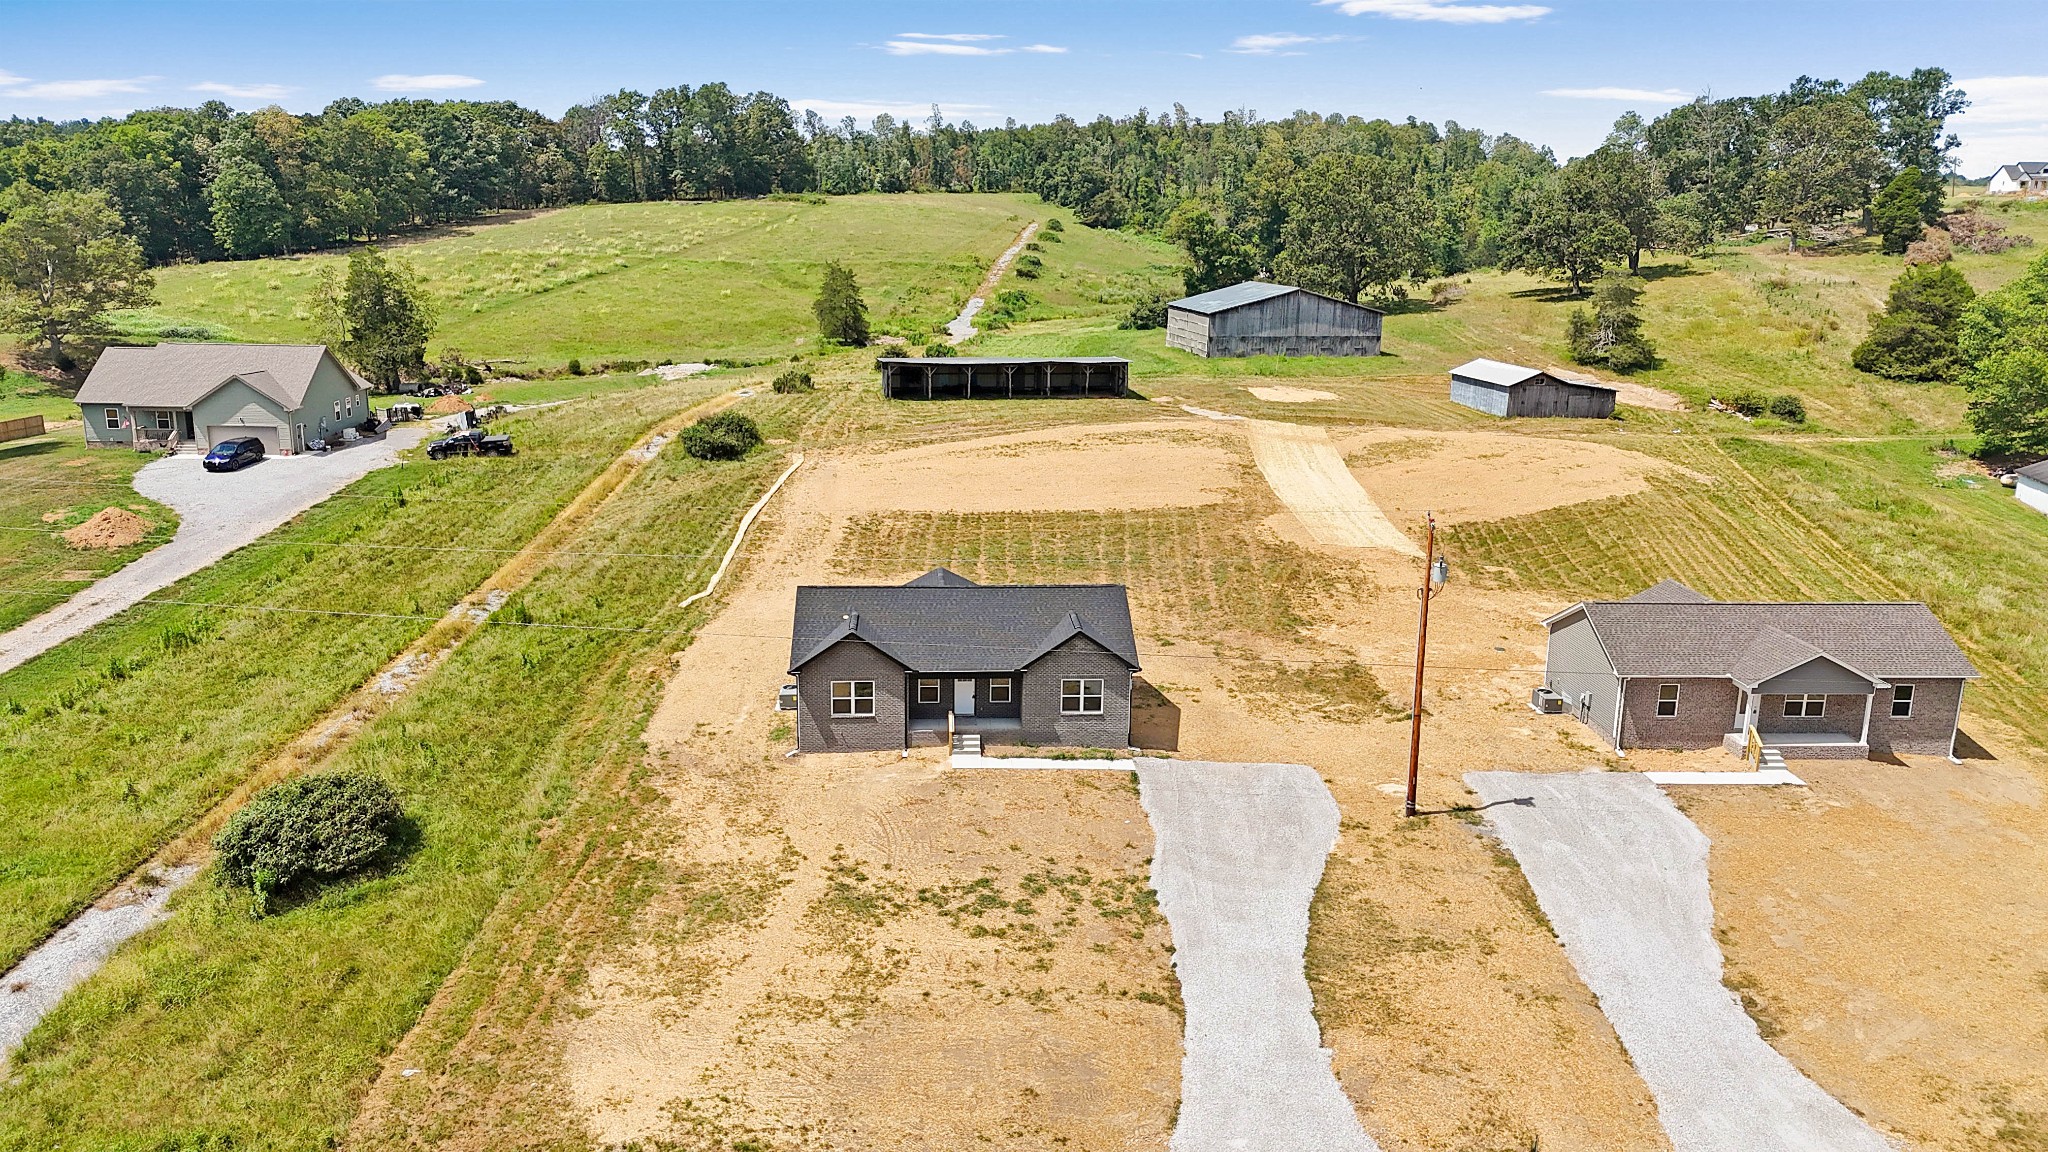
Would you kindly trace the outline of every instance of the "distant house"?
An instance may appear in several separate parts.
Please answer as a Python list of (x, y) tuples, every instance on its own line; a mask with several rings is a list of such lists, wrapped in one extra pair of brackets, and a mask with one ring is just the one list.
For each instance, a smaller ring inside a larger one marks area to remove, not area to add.
[(1617, 389), (1593, 383), (1569, 380), (1544, 371), (1482, 358), (1474, 359), (1450, 371), (1450, 394), (1452, 401), (1499, 417), (1564, 417), (1607, 418), (1613, 415)]
[(902, 586), (804, 586), (797, 589), (789, 670), (797, 682), (797, 742), (803, 752), (893, 750), (923, 743), (944, 743), (950, 717), (954, 731), (980, 740), (1119, 749), (1130, 743), (1131, 680), (1140, 667), (1126, 591), (1122, 585), (981, 585), (940, 567)]
[(1114, 357), (1020, 358), (986, 357), (880, 357), (876, 362), (885, 398), (921, 400), (956, 399), (1120, 397), (1128, 394), (1129, 360)]
[(1258, 355), (1307, 356), (1373, 356), (1381, 354), (1382, 311), (1292, 286), (1261, 282), (1247, 282), (1171, 302), (1167, 307), (1166, 344), (1206, 357), (1244, 357)]
[(1873, 754), (1953, 755), (1964, 685), (1979, 674), (1924, 604), (1895, 602), (1801, 603), (1715, 601), (1668, 579), (1624, 601), (1582, 601), (1549, 618), (1545, 686), (1613, 748), (1703, 749), (1718, 746), (1740, 753), (1750, 728), (1786, 758), (1864, 759)]
[(107, 347), (77, 394), (88, 446), (173, 447), (190, 443), (209, 447), (225, 439), (252, 436), (262, 441), (268, 454), (304, 452), (309, 444), (357, 425), (369, 416), (370, 385), (345, 367), (322, 345), (161, 343), (151, 347)]
[(2022, 504), (2048, 515), (2048, 461), (2043, 461), (2018, 470), (2015, 475), (2015, 496)]
[(2002, 166), (1990, 179), (1987, 191), (1991, 194), (2048, 194), (2048, 162), (2018, 162)]

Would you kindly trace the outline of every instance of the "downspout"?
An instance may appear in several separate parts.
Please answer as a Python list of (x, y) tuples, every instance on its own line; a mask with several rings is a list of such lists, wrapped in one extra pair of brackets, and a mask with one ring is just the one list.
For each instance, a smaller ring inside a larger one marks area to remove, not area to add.
[(1616, 714), (1611, 742), (1618, 757), (1625, 758), (1625, 753), (1621, 741), (1622, 721), (1625, 704), (1626, 677), (1618, 677)]

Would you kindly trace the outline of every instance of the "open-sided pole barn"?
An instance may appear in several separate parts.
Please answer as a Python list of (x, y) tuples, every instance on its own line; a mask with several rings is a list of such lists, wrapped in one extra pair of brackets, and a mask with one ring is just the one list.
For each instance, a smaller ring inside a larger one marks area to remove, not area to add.
[(968, 357), (881, 357), (877, 361), (884, 398), (915, 400), (958, 399), (1121, 397), (1128, 394), (1129, 362), (1119, 357), (1036, 358)]

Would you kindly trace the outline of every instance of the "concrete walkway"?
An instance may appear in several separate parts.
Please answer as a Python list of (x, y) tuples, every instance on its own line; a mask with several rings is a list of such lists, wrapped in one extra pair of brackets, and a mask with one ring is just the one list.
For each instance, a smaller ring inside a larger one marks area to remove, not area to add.
[(1338, 836), (1339, 809), (1316, 771), (1303, 765), (1222, 763), (1138, 758), (1139, 796), (1156, 834), (1151, 879), (1171, 928), (1186, 1017), (1181, 1104), (1172, 1152), (1379, 1152), (1332, 1072), (1330, 1051), (1322, 1047), (1304, 967), (1309, 905)]
[(1892, 1152), (1888, 1142), (1766, 1044), (1734, 994), (1722, 984), (1722, 958), (1715, 940), (1707, 870), (1708, 840), (1651, 781), (1633, 773), (1594, 772), (1581, 774), (1473, 773), (1465, 778), (1484, 803), (1484, 813), (1518, 861), (1574, 965), (1601, 1005), (1657, 1102), (1661, 1121), (1677, 1152)]
[(197, 451), (171, 456), (147, 464), (132, 478), (135, 491), (176, 511), (182, 520), (174, 538), (115, 572), (81, 590), (64, 603), (0, 635), (0, 673), (4, 673), (115, 616), (150, 595), (213, 564), (239, 548), (257, 540), (368, 473), (396, 462), (398, 453), (422, 440), (429, 428), (396, 428), (381, 439), (325, 454), (269, 458), (234, 473), (205, 473)]

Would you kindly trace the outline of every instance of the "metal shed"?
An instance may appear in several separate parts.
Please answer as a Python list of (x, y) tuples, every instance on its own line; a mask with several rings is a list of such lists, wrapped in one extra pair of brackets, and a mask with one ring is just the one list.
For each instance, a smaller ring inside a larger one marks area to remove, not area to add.
[(1167, 306), (1167, 344), (1206, 357), (1240, 357), (1260, 355), (1372, 356), (1380, 354), (1383, 312), (1293, 286), (1259, 282), (1248, 282), (1175, 301)]
[(1112, 357), (1033, 358), (980, 357), (880, 357), (876, 362), (885, 399), (1039, 398), (1120, 397), (1128, 394), (1129, 360)]
[(1610, 418), (1613, 414), (1617, 390), (1607, 386), (1566, 379), (1544, 371), (1481, 358), (1450, 370), (1450, 393), (1452, 401), (1500, 417), (1528, 417)]

